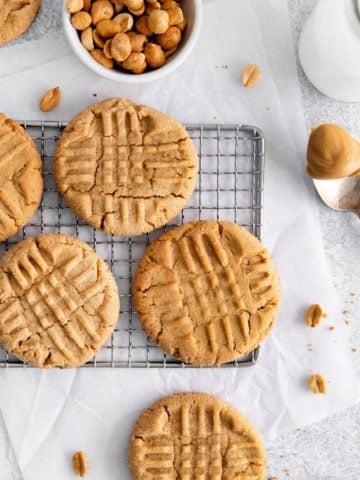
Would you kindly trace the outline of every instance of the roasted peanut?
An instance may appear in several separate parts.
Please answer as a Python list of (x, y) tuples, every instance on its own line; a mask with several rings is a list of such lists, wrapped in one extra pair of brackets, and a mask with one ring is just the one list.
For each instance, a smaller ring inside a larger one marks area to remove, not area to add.
[(108, 19), (111, 19), (114, 13), (114, 7), (110, 0), (97, 0), (92, 4), (91, 9), (92, 22), (95, 26), (100, 20)]
[(79, 11), (83, 9), (84, 5), (84, 4), (83, 0), (67, 0), (66, 5), (66, 10), (71, 14)]
[(147, 43), (144, 49), (145, 58), (146, 62), (150, 67), (154, 68), (158, 68), (160, 67), (165, 63), (166, 59), (163, 51), (159, 45), (152, 43)]
[(87, 456), (84, 452), (80, 451), (76, 452), (75, 452), (72, 458), (72, 463), (73, 469), (76, 475), (82, 477), (86, 476), (89, 472), (89, 465)]
[(111, 47), (112, 39), (108, 39), (105, 43), (103, 48), (103, 52), (106, 57), (110, 59), (112, 58)]
[(82, 31), (80, 36), (81, 42), (85, 48), (89, 51), (93, 50), (94, 48), (93, 32), (91, 27), (88, 27), (88, 28)]
[(257, 84), (260, 78), (261, 72), (260, 68), (258, 65), (254, 64), (248, 64), (244, 69), (242, 75), (242, 82), (245, 88), (249, 88), (252, 87)]
[[(141, 73), (147, 68), (159, 68), (166, 62), (166, 58), (174, 53), (182, 37), (182, 31), (186, 28), (186, 23), (180, 3), (173, 0), (67, 0), (66, 7), (71, 14), (71, 22), (78, 32), (82, 45), (91, 53), (92, 57), (105, 67), (129, 70), (134, 73)], [(119, 13), (126, 7), (126, 12)]]
[(157, 1), (153, 2), (155, 3), (147, 3), (146, 6), (145, 12), (148, 16), (151, 12), (151, 11), (161, 9), (161, 4)]
[(148, 25), (148, 16), (146, 15), (142, 15), (136, 22), (135, 27), (138, 32), (147, 36), (148, 36), (152, 35), (152, 31), (150, 29)]
[(184, 16), (184, 18), (183, 21), (176, 25), (180, 30), (182, 32), (184, 31), (187, 25), (187, 21)]
[(47, 112), (55, 108), (59, 103), (61, 99), (61, 91), (59, 87), (57, 86), (47, 91), (40, 100), (39, 107), (43, 112)]
[(319, 374), (314, 374), (309, 377), (308, 382), (308, 386), (313, 393), (316, 394), (325, 394), (327, 390), (327, 382), (323, 375)]
[(145, 55), (142, 53), (136, 52), (132, 52), (129, 56), (122, 64), (123, 68), (124, 68), (133, 72), (134, 73), (139, 74), (143, 73), (147, 66), (145, 59)]
[(133, 20), (133, 16), (128, 13), (120, 13), (113, 18), (113, 21), (119, 23), (121, 27), (121, 32), (124, 33), (129, 31), (132, 29), (134, 21)]
[(142, 16), (140, 15), (144, 14), (145, 10), (145, 5), (144, 3), (140, 9), (130, 9), (130, 8), (128, 9), (130, 13), (134, 15), (135, 16)]
[(93, 30), (93, 32), (92, 32), (94, 44), (101, 49), (104, 47), (105, 42), (101, 37), (97, 31), (98, 30)]
[(324, 315), (324, 313), (320, 305), (318, 304), (314, 304), (309, 306), (306, 312), (305, 317), (305, 322), (307, 326), (315, 328), (316, 327), (320, 324), (321, 320)]
[(113, 37), (111, 45), (111, 53), (114, 60), (118, 62), (122, 62), (128, 58), (131, 53), (131, 43), (129, 37), (123, 33), (119, 33)]
[(177, 46), (179, 43), (181, 39), (181, 32), (179, 28), (175, 26), (172, 26), (168, 28), (168, 29), (165, 33), (157, 35), (156, 38), (157, 43), (165, 50), (169, 50)]
[(91, 0), (83, 0), (83, 10), (87, 11), (87, 13), (90, 9), (91, 5)]
[(184, 18), (182, 9), (180, 7), (176, 6), (177, 7), (174, 7), (167, 9), (166, 10), (169, 16), (169, 26), (181, 24)]
[(123, 0), (124, 3), (128, 8), (129, 9), (137, 10), (141, 8), (144, 4), (144, 0)]
[(148, 19), (148, 26), (152, 33), (158, 34), (162, 34), (166, 32), (168, 30), (169, 26), (169, 17), (168, 13), (164, 10), (154, 10), (149, 14)]
[(131, 31), (130, 32), (126, 32), (130, 40), (131, 46), (131, 51), (134, 52), (141, 52), (144, 50), (144, 46), (147, 41), (147, 37), (145, 35)]
[(114, 63), (113, 59), (109, 58), (106, 57), (102, 49), (95, 49), (90, 52), (90, 53), (93, 58), (99, 63), (105, 67), (111, 69), (114, 67)]
[(99, 21), (96, 25), (96, 29), (100, 36), (104, 38), (111, 38), (122, 31), (121, 25), (113, 20), (105, 19)]
[(118, 13), (120, 13), (124, 8), (125, 7), (124, 2), (123, 0), (111, 0), (112, 4), (113, 2), (115, 12)]
[(71, 23), (73, 27), (80, 31), (84, 30), (90, 26), (92, 22), (92, 18), (90, 14), (89, 13), (84, 11), (74, 13), (71, 17)]

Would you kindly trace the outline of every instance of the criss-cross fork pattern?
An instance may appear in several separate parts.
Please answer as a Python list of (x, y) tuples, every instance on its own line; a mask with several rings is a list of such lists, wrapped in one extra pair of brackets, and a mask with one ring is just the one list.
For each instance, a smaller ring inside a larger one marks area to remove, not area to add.
[(136, 463), (142, 466), (140, 474), (142, 480), (259, 480), (259, 473), (262, 467), (262, 463), (257, 446), (245, 431), (231, 431), (236, 421), (229, 412), (222, 412), (218, 406), (213, 407), (202, 405), (194, 406), (185, 402), (177, 411), (171, 410), (168, 422), (164, 424), (162, 433), (157, 431), (155, 419), (153, 432), (144, 432), (140, 439), (135, 439)]

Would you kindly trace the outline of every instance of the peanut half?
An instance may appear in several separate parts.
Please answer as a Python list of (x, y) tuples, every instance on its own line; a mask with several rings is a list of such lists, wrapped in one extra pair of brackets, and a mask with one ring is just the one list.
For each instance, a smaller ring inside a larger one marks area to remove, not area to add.
[(82, 477), (86, 476), (89, 472), (89, 464), (87, 456), (85, 452), (81, 451), (76, 451), (78, 452), (75, 452), (72, 458), (72, 463), (73, 469), (76, 475)]
[(55, 108), (59, 103), (61, 99), (61, 91), (59, 87), (58, 86), (49, 90), (44, 94), (39, 103), (39, 107), (43, 112), (47, 112)]
[(260, 78), (261, 74), (261, 70), (259, 66), (260, 65), (252, 64), (248, 64), (244, 69), (242, 75), (242, 81), (243, 85), (245, 88), (249, 88), (255, 86), (258, 82)]
[(308, 386), (313, 393), (316, 394), (325, 394), (327, 390), (327, 381), (323, 375), (319, 374), (314, 374), (309, 377), (308, 382)]
[(313, 328), (317, 327), (320, 323), (323, 316), (324, 316), (324, 312), (319, 304), (313, 304), (308, 307), (308, 308), (305, 315), (305, 322), (308, 327), (312, 327)]

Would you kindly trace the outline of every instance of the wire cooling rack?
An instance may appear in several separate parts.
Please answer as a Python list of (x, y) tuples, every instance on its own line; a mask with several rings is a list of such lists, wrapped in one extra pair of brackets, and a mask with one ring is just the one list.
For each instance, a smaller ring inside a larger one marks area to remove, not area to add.
[[(23, 229), (0, 246), (0, 257), (11, 246), (28, 237), (48, 232), (64, 233), (80, 238), (94, 248), (110, 266), (119, 287), (121, 308), (118, 325), (108, 342), (86, 366), (101, 367), (190, 367), (168, 355), (148, 338), (141, 326), (132, 305), (131, 290), (132, 279), (139, 261), (147, 245), (163, 232), (188, 221), (210, 219), (233, 221), (243, 226), (261, 240), (263, 193), (264, 139), (261, 131), (253, 127), (237, 125), (188, 125), (187, 129), (198, 151), (200, 165), (197, 186), (188, 203), (180, 215), (164, 227), (149, 234), (130, 238), (110, 235), (94, 229), (81, 221), (68, 209), (57, 191), (52, 174), (52, 162), (57, 140), (67, 124), (60, 122), (20, 122), (34, 140), (43, 159), (45, 182), (44, 194), (40, 207), (35, 215)], [(252, 353), (233, 362), (223, 365), (235, 367), (254, 365), (258, 359), (261, 347), (257, 347)], [(0, 347), (0, 367), (26, 367), (26, 365)]]

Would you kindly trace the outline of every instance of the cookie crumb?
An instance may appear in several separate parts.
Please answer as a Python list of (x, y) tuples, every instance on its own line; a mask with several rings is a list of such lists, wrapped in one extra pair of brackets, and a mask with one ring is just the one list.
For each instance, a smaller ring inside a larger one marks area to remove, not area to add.
[(93, 97), (97, 97), (97, 93), (93, 93), (92, 95)]
[(330, 326), (329, 329), (331, 331), (335, 330), (335, 326)]
[(313, 393), (316, 394), (325, 394), (327, 390), (327, 381), (323, 375), (321, 374), (312, 374), (308, 379), (308, 386)]
[(344, 310), (341, 312), (345, 315), (346, 315), (350, 312), (348, 310)]
[(72, 461), (72, 463), (73, 469), (76, 475), (82, 477), (86, 476), (89, 472), (89, 465), (88, 458), (85, 452), (81, 451), (78, 451), (73, 454)]
[(287, 468), (283, 470), (285, 474), (285, 475), (290, 476), (291, 474), (291, 470)]
[(278, 480), (278, 477), (277, 477), (272, 476), (267, 479), (269, 480)]
[(355, 296), (355, 292), (351, 292), (350, 294), (351, 296)]
[(353, 347), (351, 348), (352, 352), (357, 352), (358, 350), (359, 349)]
[(350, 320), (346, 319), (345, 318), (344, 322), (347, 326), (348, 325), (350, 324)]

